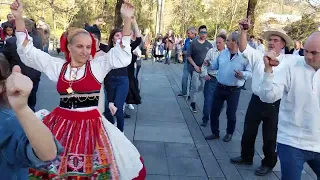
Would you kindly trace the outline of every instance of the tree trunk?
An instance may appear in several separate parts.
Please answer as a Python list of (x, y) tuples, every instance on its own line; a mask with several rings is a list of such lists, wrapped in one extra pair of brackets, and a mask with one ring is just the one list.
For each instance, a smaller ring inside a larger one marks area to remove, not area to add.
[(160, 9), (159, 22), (160, 22), (159, 27), (159, 29), (160, 27), (159, 32), (162, 33), (164, 29), (163, 17), (164, 13), (164, 6), (165, 0), (161, 0), (161, 5)]
[(157, 0), (157, 6), (156, 17), (156, 21), (155, 30), (156, 36), (159, 32), (160, 34), (160, 18), (161, 4), (161, 0)]
[(123, 21), (121, 15), (121, 7), (124, 1), (122, 0), (117, 0), (116, 6), (115, 9), (115, 17), (114, 24), (115, 28), (121, 28)]
[(251, 36), (253, 33), (255, 21), (255, 9), (257, 4), (257, 0), (248, 0), (247, 16), (250, 20), (250, 24), (251, 24), (250, 28), (248, 32)]
[(52, 16), (53, 19), (54, 33), (53, 48), (52, 47), (53, 52), (55, 52), (57, 47), (57, 33), (56, 35), (57, 31), (57, 27), (55, 14), (54, 10)]

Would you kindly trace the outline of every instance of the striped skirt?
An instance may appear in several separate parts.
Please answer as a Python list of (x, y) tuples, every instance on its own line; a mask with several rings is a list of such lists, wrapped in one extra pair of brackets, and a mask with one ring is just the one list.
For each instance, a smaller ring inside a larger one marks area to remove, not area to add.
[(115, 126), (111, 124), (101, 115), (97, 109), (85, 111), (74, 111), (63, 109), (58, 107), (49, 114), (44, 117), (43, 121), (52, 132), (64, 148), (63, 153), (55, 160), (47, 166), (39, 169), (29, 169), (29, 179), (41, 179), (90, 180), (129, 180), (133, 179), (138, 180), (145, 180), (146, 172), (144, 167), (142, 158), (137, 150), (134, 146)]

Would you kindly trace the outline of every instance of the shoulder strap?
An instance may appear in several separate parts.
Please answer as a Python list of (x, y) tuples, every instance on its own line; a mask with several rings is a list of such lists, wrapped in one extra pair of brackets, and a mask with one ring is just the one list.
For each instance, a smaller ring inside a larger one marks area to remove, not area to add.
[(62, 78), (64, 76), (67, 69), (67, 67), (69, 63), (70, 62), (65, 62), (67, 63), (63, 63), (65, 64), (63, 65), (60, 73), (59, 78)]

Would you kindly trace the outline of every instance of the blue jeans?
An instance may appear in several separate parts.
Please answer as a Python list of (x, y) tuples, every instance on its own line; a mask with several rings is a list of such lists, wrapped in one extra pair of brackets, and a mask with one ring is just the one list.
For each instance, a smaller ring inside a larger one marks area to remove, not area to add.
[(184, 55), (184, 65), (182, 79), (182, 92), (181, 92), (183, 95), (187, 95), (188, 94), (187, 90), (188, 86), (188, 81), (190, 75), (190, 81), (189, 90), (191, 87), (191, 79), (192, 73), (193, 71), (187, 66), (189, 66), (187, 61), (188, 61), (186, 57), (186, 55)]
[(228, 123), (227, 121), (227, 134), (233, 134), (235, 130), (236, 120), (236, 113), (238, 105), (241, 90), (240, 88), (232, 87), (227, 87), (218, 83), (217, 82), (217, 87), (215, 91), (212, 106), (210, 117), (211, 129), (213, 135), (219, 135), (219, 117), (221, 113), (221, 111), (223, 107), (224, 101), (227, 101), (227, 111), (226, 111)]
[[(114, 91), (114, 103), (117, 108), (117, 111), (115, 115), (117, 119), (117, 126), (119, 130), (123, 132), (124, 128), (124, 113), (123, 108), (126, 98), (128, 94), (129, 88), (129, 80), (127, 76), (112, 76), (111, 79), (112, 86)], [(105, 88), (105, 110), (104, 115), (110, 123), (114, 124), (115, 122), (113, 117), (109, 109), (109, 103), (107, 97), (107, 93), (108, 93)]]
[(166, 59), (165, 63), (168, 64), (170, 64), (171, 60), (171, 58), (172, 50), (167, 50), (165, 59)]
[(204, 90), (203, 89), (204, 99), (203, 113), (203, 117), (202, 119), (203, 123), (207, 123), (209, 120), (209, 116), (211, 111), (213, 99), (217, 84), (217, 79), (215, 77), (211, 77), (211, 80), (209, 80), (205, 81)]
[(303, 150), (286, 145), (278, 143), (277, 147), (277, 151), (279, 156), (281, 167), (281, 173), (282, 175), (281, 180), (301, 180), (301, 177), (304, 163), (307, 162), (310, 167), (315, 173), (317, 175), (317, 179), (320, 179), (320, 153), (319, 153)]

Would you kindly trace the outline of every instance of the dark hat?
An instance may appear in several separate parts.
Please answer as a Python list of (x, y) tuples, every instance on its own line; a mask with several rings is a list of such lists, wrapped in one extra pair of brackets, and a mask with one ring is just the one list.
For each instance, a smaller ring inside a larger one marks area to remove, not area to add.
[(93, 34), (98, 37), (99, 40), (101, 40), (101, 33), (100, 29), (96, 26), (86, 26), (84, 29), (90, 33)]

